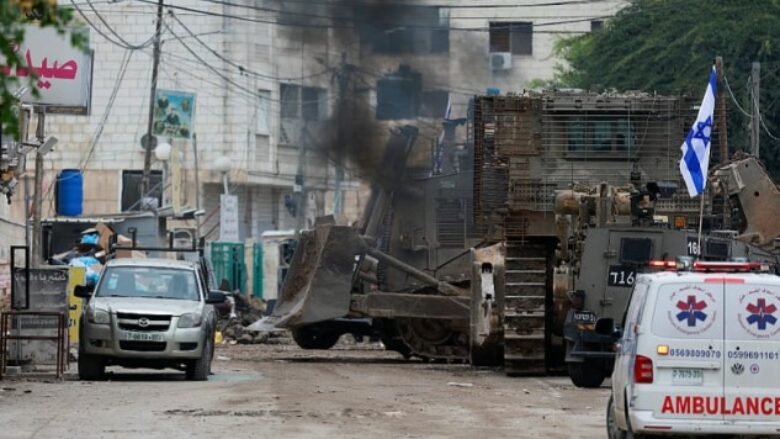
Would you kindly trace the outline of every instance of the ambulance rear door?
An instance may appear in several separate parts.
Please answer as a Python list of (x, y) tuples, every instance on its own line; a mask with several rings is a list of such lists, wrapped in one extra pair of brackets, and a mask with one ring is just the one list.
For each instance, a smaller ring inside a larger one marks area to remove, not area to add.
[(724, 371), (724, 380), (726, 401), (724, 411), (726, 420), (745, 421), (777, 421), (780, 414), (780, 283), (774, 275), (732, 275), (725, 279), (725, 349), (726, 361)]
[(653, 410), (656, 419), (723, 419), (719, 411), (718, 404), (723, 395), (723, 366), (724, 362), (723, 323), (723, 298), (724, 288), (722, 282), (704, 282), (700, 274), (685, 274), (672, 282), (659, 285), (652, 322), (652, 336), (647, 336), (639, 353), (652, 358), (655, 366), (654, 384), (641, 391), (637, 399), (638, 409)]

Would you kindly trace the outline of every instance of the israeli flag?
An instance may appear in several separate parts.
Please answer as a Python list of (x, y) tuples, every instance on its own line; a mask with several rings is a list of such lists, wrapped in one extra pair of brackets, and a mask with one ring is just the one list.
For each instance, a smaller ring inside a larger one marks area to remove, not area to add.
[(681, 147), (683, 157), (680, 163), (680, 171), (686, 184), (689, 194), (692, 198), (703, 193), (706, 185), (710, 155), (710, 147), (716, 94), (717, 90), (717, 79), (716, 70), (713, 65), (706, 91), (696, 120)]

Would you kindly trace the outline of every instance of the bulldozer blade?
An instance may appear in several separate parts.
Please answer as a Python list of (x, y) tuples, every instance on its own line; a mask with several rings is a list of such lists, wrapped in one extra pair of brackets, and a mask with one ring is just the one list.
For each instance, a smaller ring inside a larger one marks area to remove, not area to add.
[(353, 281), (353, 273), (356, 262), (356, 256), (363, 251), (362, 241), (356, 230), (351, 227), (326, 224), (316, 226), (314, 230), (301, 232), (297, 249), (292, 260), (276, 305), (271, 315), (258, 322), (257, 328), (292, 328), (343, 317), (347, 315), (349, 311)]

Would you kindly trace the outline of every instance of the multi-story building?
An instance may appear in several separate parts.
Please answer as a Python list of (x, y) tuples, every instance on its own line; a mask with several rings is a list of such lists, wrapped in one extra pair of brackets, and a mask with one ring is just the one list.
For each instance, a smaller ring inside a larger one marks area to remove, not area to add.
[[(166, 0), (157, 88), (194, 94), (195, 113), (186, 138), (171, 141), (182, 171), (175, 173), (176, 163), (152, 160), (154, 194), (165, 205), (176, 195), (183, 205), (205, 209), (204, 234), (218, 222), (219, 195), (223, 190), (219, 161), (229, 160), (229, 191), (239, 197), (240, 238), (254, 237), (268, 229), (287, 229), (310, 224), (315, 216), (335, 212), (340, 222), (356, 219), (366, 195), (359, 167), (349, 159), (382, 147), (382, 136), (353, 125), (380, 123), (389, 126), (408, 122), (421, 127), (420, 142), (426, 150), (434, 148), (445, 114), (454, 119), (466, 117), (470, 96), (490, 90), (520, 91), (536, 79), (550, 79), (558, 62), (553, 49), (557, 39), (596, 30), (625, 4), (623, 0), (550, 2), (545, 0), (472, 2), (460, 0), (381, 1), (229, 0)], [(48, 115), (46, 130), (59, 138), (58, 146), (45, 160), (45, 215), (54, 215), (55, 176), (62, 169), (83, 169), (85, 215), (138, 209), (140, 176), (145, 162), (141, 139), (147, 130), (157, 1), (143, 0), (76, 1), (77, 19), (91, 26), (90, 48), (94, 49), (92, 108), (89, 116)], [(305, 221), (299, 221), (296, 191), (302, 185), (307, 196)], [(23, 223), (25, 215), (21, 196), (15, 197), (10, 220)], [(345, 178), (336, 171), (340, 162), (344, 163)]]

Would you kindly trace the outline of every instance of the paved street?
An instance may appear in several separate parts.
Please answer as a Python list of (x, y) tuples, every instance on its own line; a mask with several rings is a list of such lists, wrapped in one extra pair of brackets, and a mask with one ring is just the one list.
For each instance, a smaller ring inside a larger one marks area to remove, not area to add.
[(5, 380), (0, 385), (0, 438), (38, 438), (61, 437), (98, 438), (281, 437), (312, 438), (316, 437), (497, 438), (604, 438), (603, 417), (609, 390), (583, 390), (574, 388), (566, 377), (532, 378), (507, 378), (498, 370), (477, 370), (467, 366), (402, 361), (397, 354), (374, 349), (359, 349), (343, 345), (331, 351), (304, 351), (290, 345), (224, 346), (217, 351), (213, 377), (207, 382), (186, 382), (180, 373), (114, 369), (107, 382), (79, 382), (71, 375), (65, 382)]

